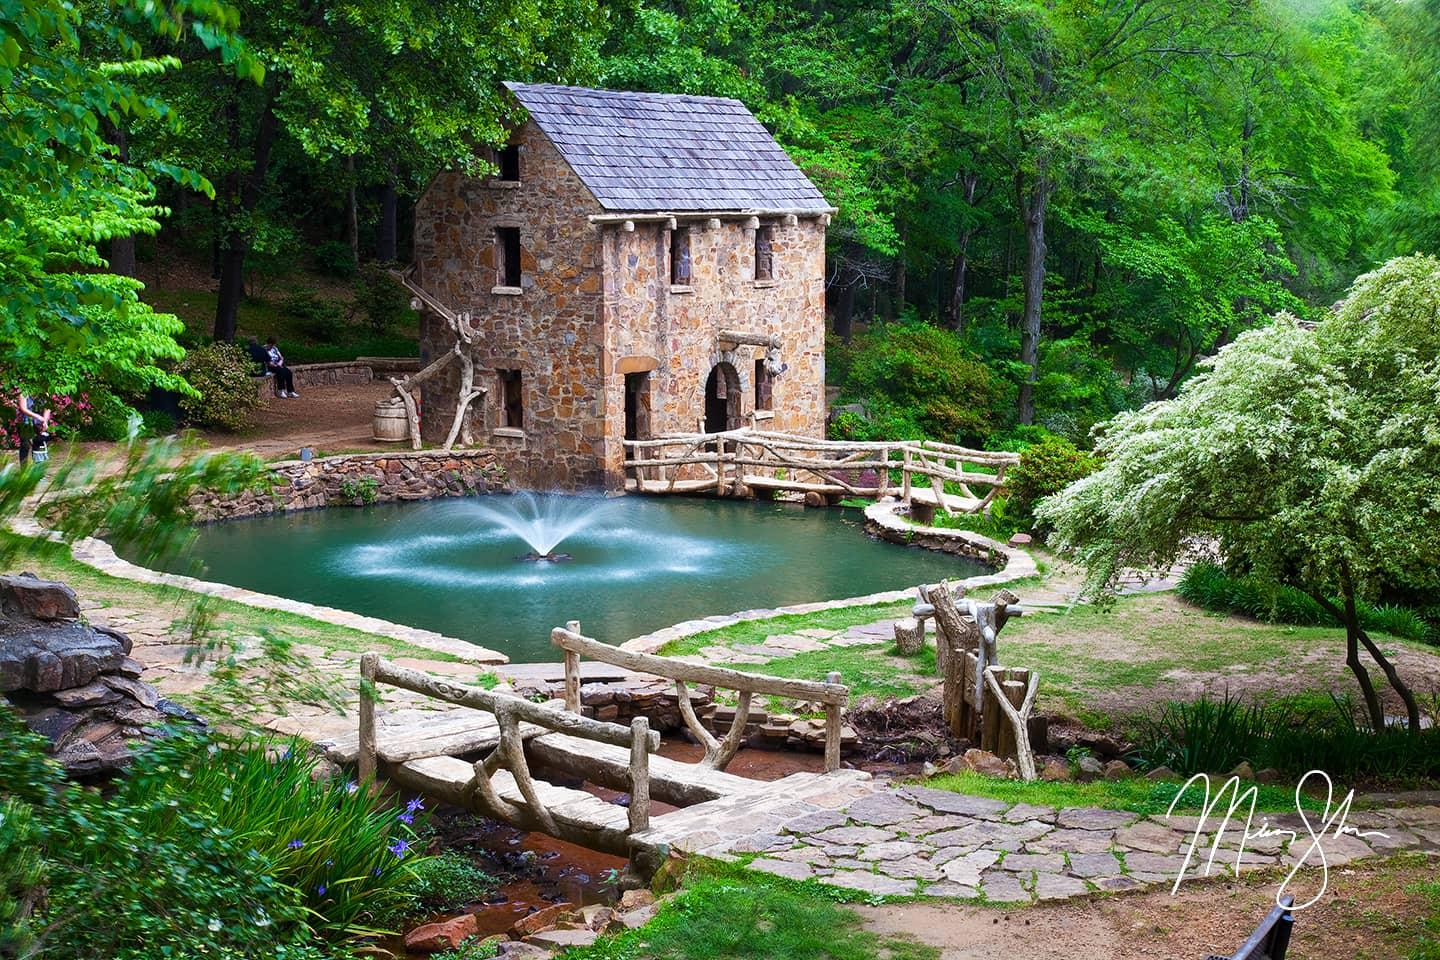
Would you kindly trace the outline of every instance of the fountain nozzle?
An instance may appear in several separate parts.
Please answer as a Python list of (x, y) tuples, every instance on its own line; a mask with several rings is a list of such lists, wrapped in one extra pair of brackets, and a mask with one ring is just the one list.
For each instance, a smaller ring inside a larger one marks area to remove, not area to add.
[(518, 561), (523, 562), (542, 563), (540, 562), (555, 563), (572, 560), (572, 555), (567, 553), (551, 552), (542, 554), (533, 550), (515, 558)]

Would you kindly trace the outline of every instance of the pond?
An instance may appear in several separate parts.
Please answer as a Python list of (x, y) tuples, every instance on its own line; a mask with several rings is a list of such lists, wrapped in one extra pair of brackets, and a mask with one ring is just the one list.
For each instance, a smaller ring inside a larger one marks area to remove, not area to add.
[[(744, 610), (856, 596), (986, 572), (981, 563), (878, 541), (863, 535), (859, 510), (807, 509), (791, 504), (694, 498), (596, 498), (525, 494), (307, 511), (201, 526), (191, 557), (205, 564), (203, 578), (433, 630), (507, 653), (515, 662), (560, 660), (549, 640), (550, 629), (576, 618), (587, 634), (615, 644), (683, 620)], [(533, 549), (543, 554), (552, 548), (571, 557), (559, 562), (522, 560)]]

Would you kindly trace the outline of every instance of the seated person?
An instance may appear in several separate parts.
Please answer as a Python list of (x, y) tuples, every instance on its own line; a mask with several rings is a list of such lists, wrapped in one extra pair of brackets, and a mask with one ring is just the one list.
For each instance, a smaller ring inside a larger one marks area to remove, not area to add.
[(278, 348), (277, 339), (272, 336), (267, 339), (265, 351), (266, 357), (265, 369), (275, 376), (276, 393), (278, 397), (298, 398), (299, 394), (295, 391), (293, 374), (286, 364), (283, 355)]

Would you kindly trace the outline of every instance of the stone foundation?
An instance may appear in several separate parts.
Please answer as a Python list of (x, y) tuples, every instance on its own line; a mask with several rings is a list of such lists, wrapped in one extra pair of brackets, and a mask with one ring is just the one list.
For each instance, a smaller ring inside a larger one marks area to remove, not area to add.
[(226, 520), (335, 505), (364, 505), (369, 503), (423, 500), (508, 490), (506, 471), (490, 449), (442, 452), (425, 451), (346, 455), (303, 461), (283, 461), (270, 465), (278, 481), (271, 491), (247, 491), (235, 497), (203, 496), (192, 502), (200, 521)]

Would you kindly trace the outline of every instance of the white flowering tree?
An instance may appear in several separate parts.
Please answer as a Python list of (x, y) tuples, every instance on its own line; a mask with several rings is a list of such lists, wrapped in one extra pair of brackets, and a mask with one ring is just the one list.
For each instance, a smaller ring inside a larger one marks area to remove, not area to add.
[(1357, 280), (1345, 300), (1312, 332), (1282, 313), (1270, 327), (1251, 331), (1220, 351), (1174, 400), (1155, 403), (1110, 421), (1096, 445), (1104, 467), (1043, 503), (1036, 514), (1055, 529), (1055, 543), (1085, 564), (1091, 594), (1109, 593), (1123, 568), (1165, 569), (1198, 538), (1213, 540), (1231, 567), (1304, 590), (1346, 627), (1346, 663), (1358, 682), (1372, 726), (1384, 723), (1382, 700), (1370, 671), (1377, 668), (1402, 703), (1412, 732), (1421, 723), (1416, 698), (1382, 650), (1360, 625), (1355, 604), (1388, 588), (1440, 591), (1440, 259), (1417, 256), (1396, 259)]

